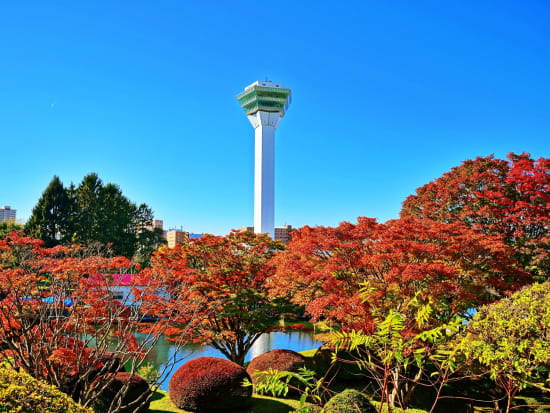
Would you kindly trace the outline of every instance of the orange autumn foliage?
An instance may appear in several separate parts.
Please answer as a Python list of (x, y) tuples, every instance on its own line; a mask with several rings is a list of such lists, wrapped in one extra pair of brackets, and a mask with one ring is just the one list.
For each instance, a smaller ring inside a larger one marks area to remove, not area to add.
[(539, 282), (550, 278), (550, 158), (533, 159), (526, 153), (519, 155), (510, 152), (507, 160), (495, 159), (492, 155), (464, 161), (460, 166), (455, 167), (435, 180), (417, 189), (416, 194), (410, 196), (405, 200), (401, 213), (401, 217), (412, 216), (444, 222), (461, 221), (473, 229), (502, 238), (505, 244), (511, 247), (513, 255)]
[(244, 358), (253, 344), (283, 312), (288, 310), (286, 302), (268, 297), (266, 281), (273, 275), (275, 269), (270, 260), (283, 245), (264, 235), (259, 235), (246, 232), (233, 232), (225, 237), (206, 235), (198, 239), (191, 239), (182, 245), (172, 249), (164, 248), (154, 254), (151, 262), (152, 268), (145, 274), (161, 283), (172, 298), (164, 310), (174, 315), (172, 324), (167, 332), (176, 335), (175, 339), (211, 345), (218, 349), (229, 359), (242, 365)]
[(431, 301), (437, 312), (437, 322), (448, 320), (455, 314), (465, 314), (468, 309), (497, 299), (503, 295), (516, 290), (532, 279), (510, 256), (511, 251), (499, 238), (471, 230), (462, 222), (447, 223), (411, 218), (404, 218), (381, 224), (372, 219), (359, 217), (356, 224), (345, 222), (336, 227), (304, 227), (294, 232), (287, 250), (273, 258), (278, 270), (269, 283), (272, 296), (287, 296), (295, 303), (303, 306), (314, 320), (327, 320), (345, 328), (373, 332), (375, 318), (384, 316), (391, 309), (405, 313), (410, 310), (409, 303), (416, 297), (425, 302)]

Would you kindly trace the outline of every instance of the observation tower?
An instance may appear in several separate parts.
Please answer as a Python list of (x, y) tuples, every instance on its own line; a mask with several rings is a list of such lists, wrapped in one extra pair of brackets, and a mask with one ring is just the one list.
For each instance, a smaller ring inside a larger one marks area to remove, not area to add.
[(254, 190), (254, 233), (266, 233), (274, 240), (274, 158), (275, 132), (290, 103), (291, 90), (284, 88), (282, 83), (278, 83), (267, 80), (265, 81), (257, 81), (246, 87), (237, 97), (248, 118), (255, 130), (255, 167)]

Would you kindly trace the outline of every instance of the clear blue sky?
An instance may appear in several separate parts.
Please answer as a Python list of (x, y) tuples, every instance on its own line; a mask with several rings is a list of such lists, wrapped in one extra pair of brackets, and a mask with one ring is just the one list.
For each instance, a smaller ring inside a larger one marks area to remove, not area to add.
[(97, 172), (104, 181), (116, 183), (134, 203), (146, 202), (167, 227), (182, 226), (189, 231), (221, 234), (253, 222), (253, 130), (234, 96), (247, 85), (266, 76), (293, 89), (293, 102), (276, 135), (276, 225), (332, 225), (361, 216), (377, 217), (382, 221), (396, 217), (407, 194), (466, 159), (492, 153), (502, 158), (510, 151), (528, 151), (535, 157), (550, 157), (550, 3), (546, 1), (448, 1), (266, 2), (100, 1), (13, 1), (0, 3), (0, 146), (1, 156), (0, 203), (14, 207), (24, 220), (55, 173), (66, 184), (79, 182), (88, 172)]

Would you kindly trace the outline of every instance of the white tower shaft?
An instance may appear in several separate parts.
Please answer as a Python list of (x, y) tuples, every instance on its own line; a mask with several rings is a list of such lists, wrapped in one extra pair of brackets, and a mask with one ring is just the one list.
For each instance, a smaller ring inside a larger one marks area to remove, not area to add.
[(273, 238), (274, 236), (274, 180), (275, 172), (274, 168), (275, 164), (275, 131), (281, 119), (280, 113), (276, 112), (269, 112), (259, 111), (252, 115), (247, 116), (255, 129), (255, 168), (254, 191), (254, 229), (255, 233), (266, 233)]
[(290, 103), (291, 90), (283, 87), (282, 83), (273, 82), (266, 79), (265, 81), (257, 81), (247, 87), (237, 97), (248, 118), (255, 130), (255, 168), (254, 191), (254, 233), (266, 233), (274, 240), (274, 172), (275, 132)]

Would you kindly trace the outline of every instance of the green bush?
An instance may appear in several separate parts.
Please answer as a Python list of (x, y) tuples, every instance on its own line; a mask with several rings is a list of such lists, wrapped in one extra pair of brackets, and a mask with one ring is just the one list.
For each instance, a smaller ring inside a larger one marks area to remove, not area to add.
[(367, 397), (357, 390), (351, 389), (347, 389), (342, 392), (332, 397), (324, 406), (326, 413), (375, 413), (377, 412), (376, 408), (372, 405)]
[(479, 309), (470, 323), (467, 335), (460, 345), (460, 350), (466, 357), (478, 361), (484, 370), (489, 373), (490, 377), (498, 383), (506, 383), (506, 387), (510, 389), (524, 389), (528, 383), (546, 383), (550, 378), (550, 342), (548, 338), (548, 332), (550, 328), (550, 282), (539, 284), (534, 284), (515, 293), (511, 296)]
[(4, 368), (0, 368), (0, 412), (7, 413), (19, 413), (23, 412), (44, 413), (93, 413), (90, 409), (85, 408), (73, 401), (70, 397), (63, 393), (55, 387), (35, 379), (27, 374)]

